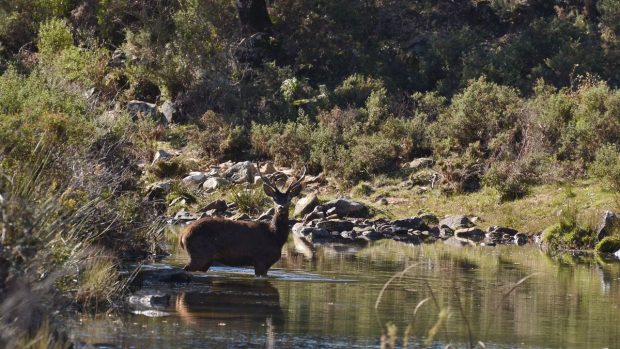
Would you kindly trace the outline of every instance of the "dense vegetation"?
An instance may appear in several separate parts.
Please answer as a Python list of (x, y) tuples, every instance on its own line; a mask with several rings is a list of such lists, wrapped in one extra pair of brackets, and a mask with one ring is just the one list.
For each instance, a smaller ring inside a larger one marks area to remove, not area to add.
[[(160, 140), (196, 155), (201, 163), (246, 159), (270, 159), (281, 165), (308, 165), (312, 173), (323, 171), (348, 185), (380, 174), (417, 179), (421, 174), (409, 173), (401, 165), (420, 156), (434, 157), (442, 191), (448, 194), (475, 191), (485, 185), (497, 189), (504, 201), (527, 195), (530, 185), (571, 181), (586, 176), (602, 177), (614, 191), (620, 190), (620, 23), (620, 3), (616, 0), (343, 1), (279, 0), (266, 7), (263, 0), (134, 0), (13, 0), (0, 3), (0, 223), (2, 234), (0, 260), (11, 272), (0, 275), (0, 290), (19, 277), (24, 285), (38, 281), (32, 272), (50, 264), (61, 268), (53, 284), (73, 292), (80, 303), (112, 299), (111, 293), (100, 293), (97, 284), (110, 285), (109, 273), (122, 255), (157, 251), (156, 225), (150, 224), (163, 208), (145, 192), (151, 180), (192, 169), (181, 160), (164, 169), (149, 165)], [(173, 105), (173, 124), (142, 113), (127, 113), (127, 102), (134, 100)], [(13, 337), (3, 332), (0, 343)], [(84, 262), (85, 253), (96, 257)]]

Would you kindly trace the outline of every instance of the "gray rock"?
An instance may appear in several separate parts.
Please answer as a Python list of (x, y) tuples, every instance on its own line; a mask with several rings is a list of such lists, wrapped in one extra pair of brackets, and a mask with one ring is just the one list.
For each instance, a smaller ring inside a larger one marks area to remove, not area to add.
[(527, 243), (528, 239), (527, 235), (523, 233), (518, 233), (514, 236), (514, 240), (515, 244), (519, 245), (519, 246), (523, 245)]
[(188, 176), (185, 177), (181, 180), (184, 185), (189, 186), (198, 186), (204, 183), (207, 178), (206, 174), (202, 172), (190, 172)]
[(471, 228), (459, 229), (454, 232), (454, 236), (459, 239), (463, 239), (472, 241), (477, 242), (483, 241), (486, 235), (486, 233), (481, 229), (477, 228), (473, 227), (475, 228)]
[(244, 162), (239, 162), (230, 167), (229, 169), (224, 172), (224, 177), (229, 180), (235, 183), (253, 183), (254, 179), (258, 174), (258, 172), (254, 164), (248, 160)]
[(173, 156), (173, 154), (167, 152), (164, 150), (160, 149), (156, 151), (156, 152), (153, 159), (152, 164), (153, 165), (158, 162), (161, 161), (166, 161), (172, 158)]
[(167, 123), (171, 123), (177, 119), (177, 111), (175, 103), (168, 100), (166, 100), (158, 109), (158, 111), (162, 114), (165, 119)]
[(338, 231), (336, 232), (348, 231), (352, 230), (354, 226), (353, 222), (352, 222), (345, 220), (339, 220), (335, 219), (337, 220), (329, 220), (318, 222), (315, 226), (320, 229), (324, 229), (330, 231)]
[(391, 223), (395, 226), (410, 229), (423, 230), (427, 230), (428, 228), (422, 219), (418, 217), (411, 217), (413, 218), (408, 218), (395, 220)]
[[(156, 199), (163, 199), (167, 193), (169, 193), (172, 186), (172, 181), (160, 181), (162, 182), (157, 182), (150, 185), (147, 189), (147, 198), (151, 200)], [(0, 204), (2, 204), (2, 199), (0, 195)]]
[(168, 293), (163, 295), (145, 295), (141, 296), (135, 295), (129, 297), (128, 302), (132, 305), (144, 307), (168, 307), (171, 296)]
[(453, 236), (454, 234), (454, 232), (450, 227), (446, 226), (441, 226), (439, 229), (439, 236), (442, 238), (449, 238)]
[(398, 235), (393, 238), (394, 241), (398, 241), (399, 242), (408, 244), (417, 245), (422, 243), (422, 239), (419, 236), (415, 235)]
[(373, 230), (368, 230), (370, 231), (365, 231), (360, 234), (363, 237), (371, 241), (374, 241), (379, 240), (384, 238), (383, 234), (377, 231)]
[(362, 203), (356, 201), (340, 198), (328, 202), (323, 205), (326, 211), (332, 208), (336, 208), (336, 214), (342, 217), (367, 217), (369, 213), (368, 208)]
[(276, 169), (273, 164), (274, 163), (268, 162), (262, 166), (260, 170), (263, 175), (268, 175), (272, 174), (276, 172)]
[(316, 194), (313, 193), (305, 197), (298, 200), (295, 206), (294, 216), (301, 216), (305, 215), (309, 213), (319, 204), (319, 200)]
[(215, 212), (225, 212), (228, 208), (226, 201), (218, 199), (211, 202), (199, 210), (199, 212), (206, 212), (211, 210), (215, 210)]
[(449, 239), (444, 240), (444, 244), (449, 245), (447, 246), (458, 247), (470, 246), (474, 245), (474, 243), (468, 240), (466, 240), (458, 239), (454, 237), (447, 238)]
[(188, 211), (184, 208), (180, 209), (175, 215), (173, 219), (176, 221), (189, 221), (196, 220), (200, 218), (199, 216)]
[(210, 177), (206, 179), (202, 185), (203, 189), (208, 191), (212, 191), (229, 186), (231, 183), (227, 180), (223, 178), (219, 177)]
[(415, 172), (424, 168), (428, 168), (432, 166), (434, 162), (435, 161), (431, 158), (417, 158), (408, 163), (408, 167)]
[(135, 119), (149, 117), (157, 121), (157, 109), (156, 104), (136, 100), (132, 100), (127, 103), (126, 109), (128, 113)]
[(192, 279), (191, 274), (182, 269), (169, 267), (168, 268), (148, 267), (143, 267), (136, 275), (132, 282), (132, 285), (143, 287), (141, 286), (172, 283), (189, 283)]
[(467, 216), (461, 215), (455, 215), (453, 216), (449, 216), (443, 219), (439, 222), (439, 226), (446, 226), (453, 230), (464, 228), (469, 228), (474, 226), (474, 224)]
[(606, 211), (603, 216), (601, 222), (598, 227), (597, 232), (597, 236), (598, 240), (602, 240), (605, 237), (610, 235), (610, 234), (618, 223), (618, 219), (616, 214), (611, 211)]
[(359, 235), (354, 231), (344, 231), (340, 233), (340, 235), (341, 237), (347, 239), (354, 239)]

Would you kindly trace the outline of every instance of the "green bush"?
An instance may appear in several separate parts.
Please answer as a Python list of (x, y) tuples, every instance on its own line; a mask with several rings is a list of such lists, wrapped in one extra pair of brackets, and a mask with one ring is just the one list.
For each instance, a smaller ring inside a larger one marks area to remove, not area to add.
[(592, 164), (590, 164), (589, 171), (592, 176), (604, 179), (609, 185), (612, 190), (617, 193), (620, 193), (620, 153), (616, 145), (609, 144), (599, 149), (596, 155), (596, 157)]
[(229, 198), (230, 201), (236, 203), (237, 207), (240, 212), (254, 215), (259, 214), (266, 210), (269, 206), (271, 202), (270, 198), (266, 196), (261, 188), (259, 189), (248, 189), (233, 193)]
[[(372, 94), (374, 92), (382, 94), (380, 91), (384, 89), (382, 81), (359, 74), (353, 74), (345, 79), (334, 91), (334, 98), (337, 105), (341, 107), (363, 107)], [(380, 98), (378, 96), (374, 98)]]
[(579, 218), (576, 209), (570, 206), (562, 211), (559, 218), (559, 222), (545, 229), (542, 234), (543, 241), (548, 244), (549, 248), (556, 250), (587, 249), (593, 248), (596, 238), (595, 232), (591, 228), (584, 227), (579, 224)]

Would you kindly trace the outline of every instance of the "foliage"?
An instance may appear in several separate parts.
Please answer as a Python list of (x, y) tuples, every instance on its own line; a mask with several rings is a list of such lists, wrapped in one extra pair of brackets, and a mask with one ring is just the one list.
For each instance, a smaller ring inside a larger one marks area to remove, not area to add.
[(610, 188), (616, 193), (620, 193), (620, 153), (616, 145), (609, 144), (599, 149), (596, 155), (595, 161), (591, 164), (589, 169), (591, 175), (597, 177), (605, 179), (609, 184)]
[(248, 189), (233, 193), (230, 197), (230, 200), (236, 204), (240, 212), (251, 214), (259, 214), (265, 210), (270, 204), (270, 200), (264, 193), (261, 189)]
[(610, 236), (603, 238), (600, 242), (596, 244), (595, 249), (597, 252), (606, 253), (614, 253), (619, 250), (620, 250), (620, 238), (613, 236)]

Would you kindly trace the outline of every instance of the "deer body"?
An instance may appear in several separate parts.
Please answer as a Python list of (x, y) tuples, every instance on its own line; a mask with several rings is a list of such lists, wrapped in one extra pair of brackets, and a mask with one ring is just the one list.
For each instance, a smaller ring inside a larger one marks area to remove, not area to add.
[(280, 259), (282, 246), (287, 242), (289, 229), (288, 214), (288, 209), (291, 199), (301, 191), (300, 183), (303, 176), (296, 181), (282, 194), (268, 179), (263, 177), (264, 185), (263, 187), (267, 195), (271, 196), (276, 205), (276, 210), (271, 223), (251, 221), (236, 221), (220, 218), (204, 218), (196, 221), (181, 233), (179, 242), (181, 247), (186, 250), (191, 259), (184, 269), (188, 271), (207, 271), (213, 263), (219, 263), (230, 266), (254, 266), (256, 276), (265, 276), (270, 267)]

